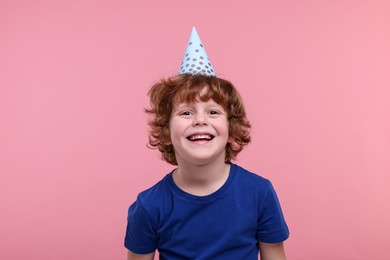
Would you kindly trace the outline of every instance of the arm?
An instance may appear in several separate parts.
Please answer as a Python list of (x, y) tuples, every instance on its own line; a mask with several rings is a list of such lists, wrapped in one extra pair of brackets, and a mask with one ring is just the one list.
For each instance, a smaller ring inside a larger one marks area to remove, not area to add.
[(286, 260), (286, 258), (284, 250), (284, 246), (283, 242), (279, 243), (270, 244), (268, 243), (259, 242), (260, 254), (261, 260)]
[(127, 260), (153, 260), (154, 258), (155, 252), (147, 254), (136, 254), (128, 250), (127, 256)]

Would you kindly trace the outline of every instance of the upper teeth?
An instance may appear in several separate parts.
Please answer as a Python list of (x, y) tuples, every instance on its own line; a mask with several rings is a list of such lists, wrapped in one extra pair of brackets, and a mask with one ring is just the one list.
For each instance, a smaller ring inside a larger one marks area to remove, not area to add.
[(211, 136), (209, 135), (192, 135), (194, 136), (190, 136), (190, 140), (207, 139), (210, 140), (211, 138)]

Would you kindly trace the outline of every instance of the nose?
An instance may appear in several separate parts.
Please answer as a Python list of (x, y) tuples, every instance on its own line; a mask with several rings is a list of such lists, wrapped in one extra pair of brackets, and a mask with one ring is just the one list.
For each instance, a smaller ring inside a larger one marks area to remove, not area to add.
[(206, 125), (208, 124), (207, 116), (203, 114), (196, 114), (193, 118), (193, 126), (197, 126)]

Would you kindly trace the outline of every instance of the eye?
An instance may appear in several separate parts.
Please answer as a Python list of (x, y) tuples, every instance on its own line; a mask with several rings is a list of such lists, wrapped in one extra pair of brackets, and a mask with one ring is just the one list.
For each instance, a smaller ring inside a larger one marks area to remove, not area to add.
[(217, 110), (213, 109), (214, 110), (210, 110), (209, 113), (211, 115), (217, 115), (221, 114), (221, 112)]
[(188, 116), (192, 115), (191, 111), (183, 111), (179, 113), (179, 115), (184, 116)]

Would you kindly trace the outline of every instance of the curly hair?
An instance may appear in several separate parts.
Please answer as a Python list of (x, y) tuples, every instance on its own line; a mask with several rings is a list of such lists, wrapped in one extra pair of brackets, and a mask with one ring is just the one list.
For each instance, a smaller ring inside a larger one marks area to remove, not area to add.
[[(226, 110), (229, 124), (229, 135), (233, 142), (227, 142), (226, 149), (225, 162), (229, 162), (237, 156), (250, 141), (250, 129), (251, 125), (247, 119), (242, 99), (232, 83), (219, 77), (200, 75), (183, 74), (166, 79), (163, 79), (153, 85), (148, 93), (150, 100), (150, 109), (145, 109), (145, 112), (152, 115), (148, 123), (150, 127), (149, 138), (149, 148), (159, 149), (162, 154), (162, 159), (173, 165), (177, 165), (174, 148), (170, 141), (169, 122), (174, 104), (184, 103), (192, 103), (212, 99)], [(207, 91), (200, 96), (200, 92), (207, 86)]]

